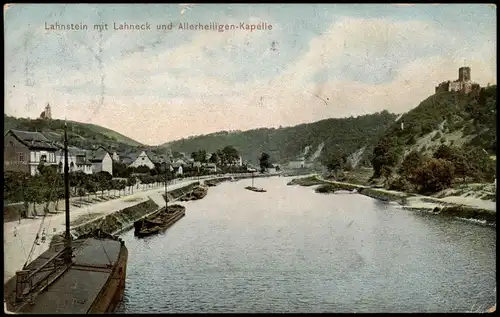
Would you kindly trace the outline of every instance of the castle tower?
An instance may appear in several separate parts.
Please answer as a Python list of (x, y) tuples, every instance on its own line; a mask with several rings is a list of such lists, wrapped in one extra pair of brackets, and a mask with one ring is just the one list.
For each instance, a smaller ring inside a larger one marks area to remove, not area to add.
[(471, 80), (471, 71), (470, 67), (462, 67), (460, 68), (459, 69), (459, 76), (458, 80), (461, 82), (466, 82)]

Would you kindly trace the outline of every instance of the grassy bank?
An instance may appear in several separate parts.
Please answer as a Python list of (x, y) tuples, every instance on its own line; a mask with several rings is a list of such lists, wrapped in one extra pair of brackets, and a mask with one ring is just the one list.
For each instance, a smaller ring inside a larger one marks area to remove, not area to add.
[[(104, 217), (96, 218), (93, 219), (84, 223), (80, 223), (71, 228), (72, 236), (77, 237), (89, 233), (97, 229), (100, 229), (108, 233), (113, 233), (127, 226), (132, 223), (137, 219), (155, 210), (159, 207), (152, 199), (148, 200), (124, 209), (115, 212)], [(64, 233), (60, 233), (53, 237), (51, 243), (62, 242)]]
[(485, 221), (490, 224), (496, 223), (496, 210), (474, 206), (469, 206), (462, 204), (458, 204), (442, 199), (433, 197), (410, 194), (402, 192), (380, 188), (373, 188), (362, 185), (343, 182), (323, 180), (316, 175), (307, 177), (293, 179), (287, 185), (314, 186), (320, 185), (314, 190), (318, 193), (334, 193), (339, 190), (346, 191), (351, 191), (355, 190), (360, 194), (376, 199), (384, 201), (393, 201), (398, 203), (408, 210), (416, 210), (432, 212), (440, 215)]
[[(181, 187), (171, 191), (169, 189), (168, 194), (168, 200), (169, 202), (177, 199), (184, 195), (189, 193), (197, 186), (199, 186), (200, 182), (195, 182), (193, 183), (192, 183), (183, 187)], [(165, 201), (165, 194), (163, 194), (162, 197), (163, 197)]]
[[(117, 234), (132, 227), (135, 221), (149, 214), (154, 212), (160, 208), (152, 199), (148, 200), (115, 212), (104, 217), (95, 218), (99, 215), (91, 215), (76, 219), (72, 224), (72, 234), (76, 237), (90, 232), (97, 229), (100, 229), (108, 233)], [(195, 182), (180, 188), (178, 188), (168, 192), (170, 202), (190, 192), (195, 186), (199, 185), (199, 182)], [(52, 243), (62, 241), (63, 233), (53, 236)]]

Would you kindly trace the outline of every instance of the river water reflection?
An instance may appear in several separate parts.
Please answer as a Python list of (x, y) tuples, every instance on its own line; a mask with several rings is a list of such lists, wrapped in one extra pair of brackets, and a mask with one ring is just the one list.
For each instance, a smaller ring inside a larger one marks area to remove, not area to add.
[(224, 183), (212, 188), (203, 200), (184, 203), (187, 215), (162, 235), (137, 240), (131, 231), (122, 235), (129, 250), (125, 299), (120, 311), (128, 313), (165, 312), (454, 312), (484, 310), (496, 302), (496, 232), (494, 228), (481, 226), (457, 220), (413, 213), (358, 194), (316, 194), (312, 187), (287, 186), (288, 178), (256, 178), (254, 186), (267, 188), (267, 193), (256, 193), (244, 189), (252, 180)]

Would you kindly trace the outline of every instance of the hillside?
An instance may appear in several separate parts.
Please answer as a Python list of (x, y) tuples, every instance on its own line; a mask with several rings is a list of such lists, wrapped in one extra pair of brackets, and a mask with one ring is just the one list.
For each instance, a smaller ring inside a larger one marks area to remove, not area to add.
[[(143, 145), (138, 142), (109, 129), (96, 125), (71, 121), (67, 121), (68, 129), (68, 135), (71, 140), (72, 145), (89, 149), (93, 146), (101, 145), (107, 148), (112, 148), (119, 151), (131, 149)], [(10, 129), (16, 129), (30, 131), (37, 131), (42, 133), (49, 139), (55, 141), (62, 141), (65, 120), (44, 120), (38, 119), (34, 120), (26, 118), (15, 118), (4, 114), (4, 134)]]
[(430, 157), (434, 156), (437, 149), (443, 145), (465, 152), (480, 152), (492, 157), (496, 156), (496, 85), (466, 94), (455, 92), (444, 92), (433, 95), (421, 102), (418, 106), (402, 116), (398, 121), (393, 123), (380, 139), (373, 153), (374, 176), (379, 177), (382, 166), (398, 167), (406, 156), (411, 152)]
[(328, 119), (317, 122), (282, 128), (263, 128), (245, 131), (226, 131), (178, 140), (164, 144), (160, 147), (168, 147), (173, 151), (191, 153), (200, 149), (206, 149), (209, 153), (229, 145), (234, 146), (242, 155), (244, 159), (256, 164), (262, 151), (268, 153), (273, 161), (283, 163), (290, 161), (301, 154), (310, 159), (320, 159), (328, 154), (345, 154), (350, 155), (356, 152), (360, 161), (368, 162), (373, 146), (384, 131), (393, 123), (397, 116), (386, 111), (379, 113), (356, 117)]

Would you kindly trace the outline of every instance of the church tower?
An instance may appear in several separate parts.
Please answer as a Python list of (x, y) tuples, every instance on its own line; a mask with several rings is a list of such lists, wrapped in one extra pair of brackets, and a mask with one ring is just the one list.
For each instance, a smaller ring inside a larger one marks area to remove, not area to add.
[(44, 110), (40, 115), (40, 118), (43, 119), (49, 120), (52, 119), (51, 112), (51, 108), (49, 102), (45, 108), (45, 112)]
[(52, 119), (51, 112), (51, 108), (49, 103), (48, 103), (45, 109), (45, 115), (46, 119)]

